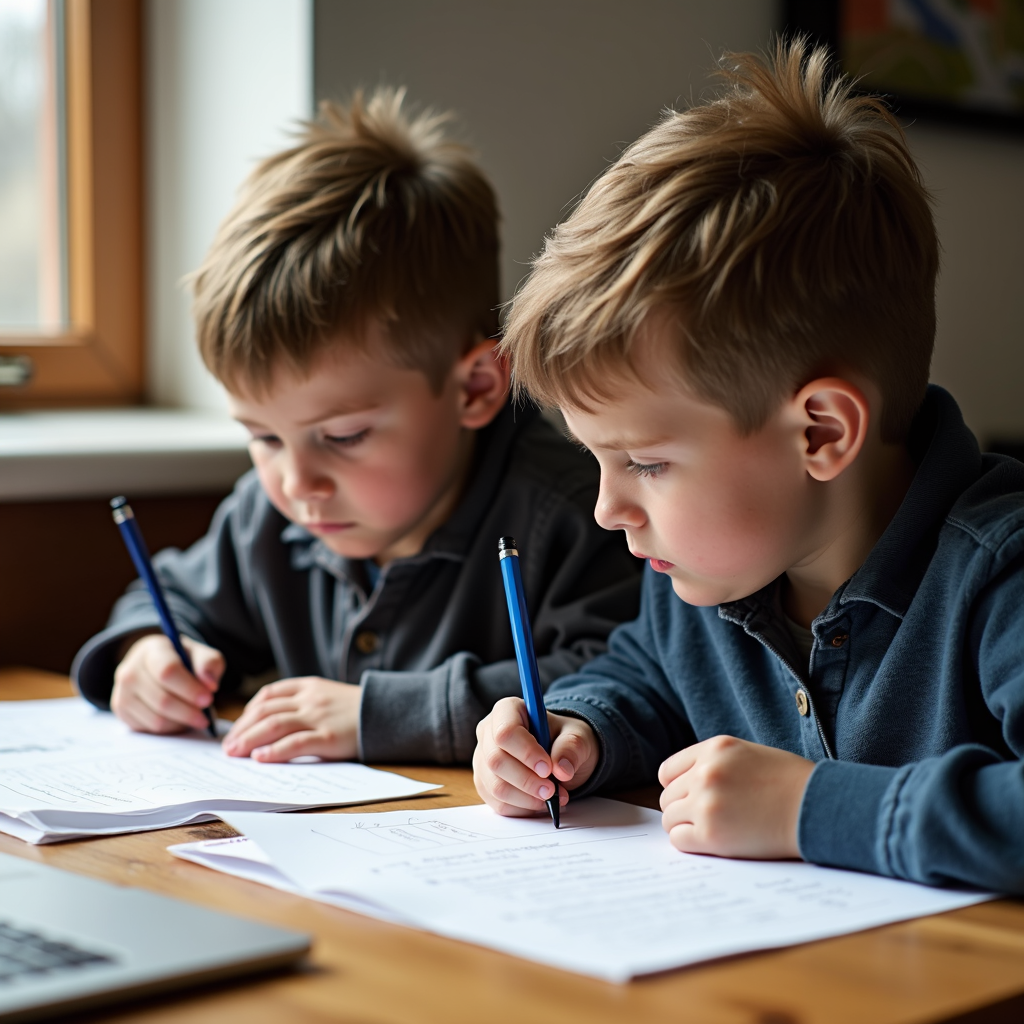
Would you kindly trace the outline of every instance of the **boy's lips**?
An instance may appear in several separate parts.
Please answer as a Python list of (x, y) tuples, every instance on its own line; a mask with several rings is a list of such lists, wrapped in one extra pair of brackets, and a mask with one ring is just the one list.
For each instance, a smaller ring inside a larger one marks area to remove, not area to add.
[(631, 552), (635, 557), (648, 560), (651, 566), (655, 571), (662, 572), (667, 572), (674, 567), (674, 563), (649, 556), (639, 552)]
[(354, 527), (356, 523), (334, 522), (301, 522), (302, 527), (315, 534), (328, 534), (340, 532)]

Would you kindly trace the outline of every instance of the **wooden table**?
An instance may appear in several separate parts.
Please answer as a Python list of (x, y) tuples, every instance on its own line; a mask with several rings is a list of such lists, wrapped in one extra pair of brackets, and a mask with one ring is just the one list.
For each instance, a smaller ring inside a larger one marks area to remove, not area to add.
[[(621, 1022), (727, 1024), (903, 1024), (944, 1021), (998, 1024), (1024, 1021), (1024, 902), (1007, 900), (789, 949), (739, 957), (617, 985), (592, 980), (463, 943), (388, 924), (217, 873), (173, 858), (165, 850), (171, 844), (232, 834), (225, 825), (211, 824), (35, 847), (0, 834), (0, 850), (65, 869), (139, 887), (313, 934), (311, 964), (304, 970), (129, 1005), (80, 1019), (119, 1022), (187, 1021), (191, 1024), (282, 1024), (342, 1021), (354, 1024), (512, 1024)], [(418, 766), (410, 774), (446, 786), (441, 794), (357, 809), (361, 811), (453, 806), (477, 801), (468, 770)], [(0, 669), (0, 700), (66, 696), (71, 692), (66, 678), (32, 670)]]

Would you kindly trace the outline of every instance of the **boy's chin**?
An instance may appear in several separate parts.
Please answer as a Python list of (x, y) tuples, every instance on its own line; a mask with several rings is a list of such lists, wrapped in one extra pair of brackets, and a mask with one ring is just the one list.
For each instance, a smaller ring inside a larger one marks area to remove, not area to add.
[(354, 560), (364, 560), (376, 558), (382, 549), (381, 543), (374, 543), (366, 539), (352, 536), (336, 535), (332, 536), (328, 535), (320, 537), (321, 542), (331, 551), (336, 554)]
[(673, 591), (683, 602), (696, 607), (711, 607), (737, 600), (750, 595), (745, 592), (739, 592), (734, 583), (718, 583), (714, 581), (679, 578), (672, 574), (671, 581)]

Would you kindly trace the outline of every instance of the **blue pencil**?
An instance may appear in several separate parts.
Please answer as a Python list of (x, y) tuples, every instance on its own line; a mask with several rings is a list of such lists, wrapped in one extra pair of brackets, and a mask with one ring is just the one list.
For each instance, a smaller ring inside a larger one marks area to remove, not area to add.
[[(118, 496), (110, 501), (114, 520), (140, 577), (146, 585), (159, 617), (162, 631), (171, 642), (177, 655), (189, 673), (195, 675), (191, 658), (182, 643), (178, 630), (151, 562), (148, 550), (131, 507), (124, 496)], [(210, 735), (217, 739), (216, 726), (212, 706), (204, 709)]]
[[(520, 570), (518, 552), (514, 538), (507, 536), (499, 539), (499, 558), (511, 624), (516, 655), (523, 695), (527, 708), (531, 732), (548, 754), (551, 750), (551, 742), (530, 624)], [(559, 790), (557, 781), (552, 774), (549, 778), (554, 787), (553, 795), (546, 802), (556, 830), (560, 824)]]

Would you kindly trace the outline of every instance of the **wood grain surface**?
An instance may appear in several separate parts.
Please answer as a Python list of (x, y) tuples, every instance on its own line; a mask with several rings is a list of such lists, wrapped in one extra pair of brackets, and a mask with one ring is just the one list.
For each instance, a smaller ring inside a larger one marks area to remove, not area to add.
[[(233, 834), (220, 822), (144, 833), (34, 847), (0, 834), (1, 851), (84, 874), (138, 887), (312, 934), (313, 952), (305, 969), (132, 1004), (77, 1019), (125, 1024), (187, 1021), (191, 1024), (257, 1024), (340, 1021), (355, 1024), (535, 1024), (541, 1022), (602, 1024), (614, 1021), (685, 1024), (921, 1024), (941, 1021), (999, 1024), (1024, 1020), (1024, 903), (1007, 900), (789, 949), (743, 956), (617, 985), (592, 980), (478, 947), (362, 917), (177, 860), (165, 851), (170, 844)], [(367, 807), (358, 810), (442, 807), (478, 802), (468, 769), (404, 766), (396, 770), (445, 785), (439, 794)], [(71, 693), (67, 678), (31, 670), (0, 669), (0, 700), (59, 697)], [(654, 792), (629, 795), (636, 802), (651, 803)]]

